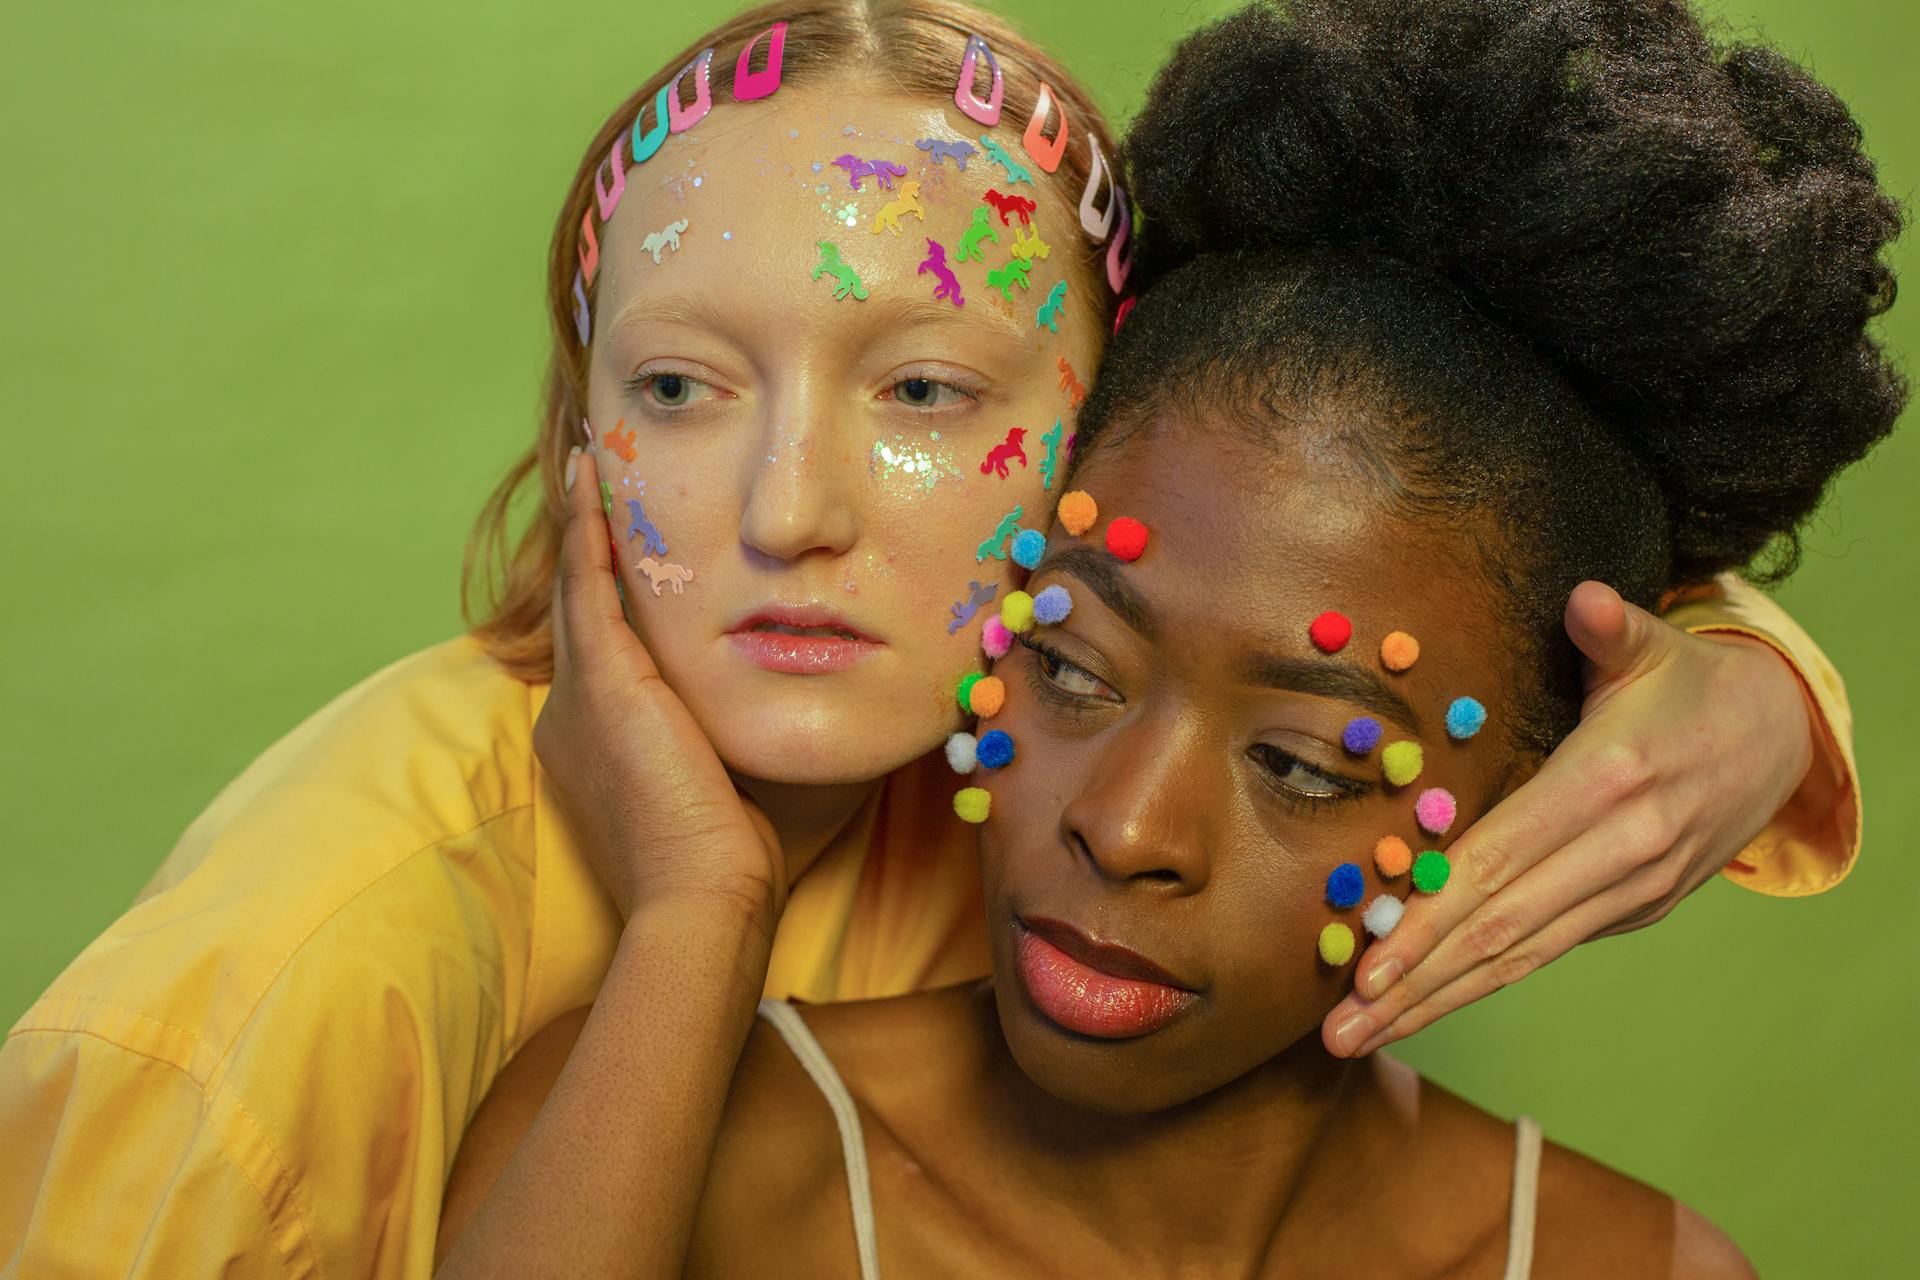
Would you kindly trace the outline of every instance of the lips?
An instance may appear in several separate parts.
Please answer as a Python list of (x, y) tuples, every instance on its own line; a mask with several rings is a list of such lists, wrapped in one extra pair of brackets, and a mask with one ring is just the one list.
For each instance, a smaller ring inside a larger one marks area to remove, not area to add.
[(756, 610), (731, 625), (726, 638), (744, 659), (763, 670), (782, 674), (825, 675), (847, 670), (884, 650), (884, 644), (859, 630), (841, 616), (817, 606), (775, 606)]
[(1199, 1001), (1199, 995), (1160, 966), (1125, 947), (1095, 941), (1061, 921), (1044, 918), (1024, 919), (1015, 915), (1016, 970), (1023, 988), (1038, 1012), (1058, 1026), (1083, 1035), (1107, 1039), (1135, 1038), (1162, 1029)]
[(848, 621), (831, 611), (813, 606), (775, 606), (757, 610), (742, 618), (728, 629), (728, 634), (775, 634), (806, 638), (841, 639), (870, 644), (879, 643), (876, 639), (862, 632)]

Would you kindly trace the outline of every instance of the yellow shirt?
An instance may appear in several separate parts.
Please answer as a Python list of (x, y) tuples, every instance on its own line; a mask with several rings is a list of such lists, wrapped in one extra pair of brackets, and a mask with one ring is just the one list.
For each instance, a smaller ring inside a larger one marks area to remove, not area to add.
[[(530, 739), (547, 688), (515, 681), (465, 637), (401, 660), (346, 692), (265, 752), (196, 819), (134, 906), (86, 949), (13, 1027), (0, 1054), (0, 1274), (30, 1276), (427, 1276), (443, 1186), (464, 1129), (496, 1074), (535, 1030), (594, 996), (617, 939), (617, 916), (562, 826)], [(893, 775), (850, 831), (795, 884), (775, 942), (766, 994), (814, 1001), (886, 995), (988, 973), (972, 829), (951, 816), (952, 779), (938, 753)], [(1858, 850), (1858, 813), (1845, 693), (1819, 650), (1767, 599), (1735, 583), (1724, 600), (1689, 602), (1686, 623), (1758, 631), (1789, 653), (1825, 714), (1825, 752), (1785, 822), (1756, 842), (1732, 877), (1764, 892), (1810, 893), (1838, 881)]]

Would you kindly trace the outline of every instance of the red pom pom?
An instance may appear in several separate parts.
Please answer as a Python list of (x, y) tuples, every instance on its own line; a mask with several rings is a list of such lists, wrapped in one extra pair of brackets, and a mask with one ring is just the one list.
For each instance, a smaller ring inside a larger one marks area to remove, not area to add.
[(1310, 626), (1309, 633), (1312, 643), (1323, 652), (1330, 654), (1337, 652), (1347, 644), (1352, 635), (1352, 625), (1349, 619), (1337, 611), (1327, 611), (1315, 618)]
[(1110, 523), (1106, 532), (1106, 545), (1109, 552), (1121, 560), (1129, 562), (1135, 561), (1144, 553), (1148, 540), (1148, 530), (1141, 522), (1128, 517), (1118, 517)]

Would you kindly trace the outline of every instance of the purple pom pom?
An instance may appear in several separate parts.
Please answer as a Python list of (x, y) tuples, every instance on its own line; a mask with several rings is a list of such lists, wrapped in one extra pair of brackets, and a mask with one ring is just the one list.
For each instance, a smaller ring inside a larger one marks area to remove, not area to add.
[(1364, 755), (1370, 752), (1378, 745), (1383, 733), (1381, 724), (1373, 717), (1363, 716), (1351, 720), (1345, 727), (1343, 734), (1343, 745), (1348, 752), (1358, 755)]
[(1072, 609), (1072, 599), (1065, 587), (1057, 584), (1044, 589), (1034, 599), (1034, 617), (1037, 622), (1050, 625), (1064, 621)]

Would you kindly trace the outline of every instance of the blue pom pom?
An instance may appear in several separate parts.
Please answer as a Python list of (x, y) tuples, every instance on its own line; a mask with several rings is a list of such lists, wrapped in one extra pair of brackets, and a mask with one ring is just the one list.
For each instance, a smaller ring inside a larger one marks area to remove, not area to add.
[(1487, 713), (1483, 705), (1473, 697), (1459, 697), (1451, 703), (1446, 714), (1445, 722), (1448, 735), (1457, 740), (1465, 740), (1477, 734), (1486, 723)]
[(1378, 744), (1383, 732), (1381, 724), (1372, 717), (1362, 716), (1351, 720), (1346, 726), (1343, 733), (1343, 745), (1348, 752), (1358, 755), (1369, 754)]
[(1339, 908), (1349, 908), (1358, 904), (1364, 895), (1365, 889), (1364, 877), (1359, 866), (1353, 863), (1341, 863), (1329, 876), (1327, 882), (1327, 898), (1332, 905)]
[(1032, 569), (1038, 565), (1044, 553), (1046, 540), (1044, 535), (1035, 530), (1026, 529), (1021, 531), (1012, 539), (1011, 552), (1013, 560), (1022, 567)]
[(1015, 747), (1012, 738), (1005, 731), (993, 730), (979, 737), (976, 751), (976, 759), (980, 765), (990, 769), (997, 769), (1011, 763), (1015, 756)]
[(1044, 589), (1034, 597), (1034, 617), (1037, 622), (1050, 625), (1064, 621), (1072, 609), (1072, 599), (1066, 588), (1056, 584)]

